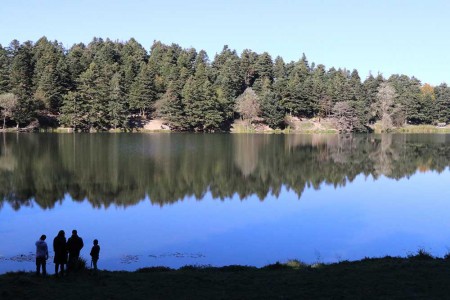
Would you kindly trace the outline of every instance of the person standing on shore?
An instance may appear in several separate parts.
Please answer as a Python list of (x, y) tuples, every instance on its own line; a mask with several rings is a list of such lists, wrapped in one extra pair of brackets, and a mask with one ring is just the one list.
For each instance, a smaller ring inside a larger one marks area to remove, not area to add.
[(64, 277), (64, 265), (67, 264), (67, 246), (66, 242), (65, 233), (63, 230), (60, 230), (57, 236), (54, 238), (53, 243), (53, 249), (55, 254), (54, 258), (55, 268), (55, 276), (58, 276), (58, 271), (60, 266), (60, 275)]
[(82, 238), (78, 236), (77, 231), (78, 230), (73, 230), (72, 232), (72, 236), (68, 239), (67, 244), (67, 249), (69, 253), (69, 261), (68, 270), (73, 270), (76, 268), (76, 264), (79, 258), (80, 252), (84, 245)]
[(39, 277), (41, 268), (42, 266), (42, 272), (43, 276), (46, 276), (46, 262), (48, 258), (48, 247), (46, 241), (45, 243), (46, 237), (46, 235), (42, 235), (39, 240), (35, 243), (36, 247), (36, 273)]
[(97, 270), (97, 263), (99, 258), (100, 246), (98, 245), (98, 241), (96, 238), (93, 242), (94, 246), (91, 249), (90, 255), (91, 255), (93, 265), (95, 273)]

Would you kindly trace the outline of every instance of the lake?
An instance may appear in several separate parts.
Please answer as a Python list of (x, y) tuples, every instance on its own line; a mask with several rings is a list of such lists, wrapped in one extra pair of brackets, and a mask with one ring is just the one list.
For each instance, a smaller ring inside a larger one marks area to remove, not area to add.
[[(0, 133), (0, 272), (34, 269), (34, 244), (42, 234), (46, 234), (51, 257), (53, 239), (59, 230), (64, 230), (69, 238), (72, 229), (77, 229), (85, 244), (80, 254), (90, 262), (89, 254), (93, 239), (97, 238), (101, 247), (99, 268), (111, 270), (134, 270), (147, 266), (167, 266), (176, 268), (186, 265), (207, 265), (220, 266), (236, 264), (260, 266), (295, 259), (309, 263), (322, 262), (326, 263), (389, 255), (406, 256), (422, 249), (436, 256), (444, 256), (450, 249), (450, 135), (443, 134), (328, 135), (206, 134), (144, 134), (139, 133), (101, 134), (30, 134)], [(53, 273), (52, 257), (48, 262), (50, 273)]]

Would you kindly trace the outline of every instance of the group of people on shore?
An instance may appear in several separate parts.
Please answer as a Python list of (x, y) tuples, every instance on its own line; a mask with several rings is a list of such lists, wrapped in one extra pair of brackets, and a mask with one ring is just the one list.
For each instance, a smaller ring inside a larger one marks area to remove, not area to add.
[[(60, 230), (53, 241), (54, 260), (55, 268), (55, 276), (63, 276), (65, 272), (65, 265), (67, 265), (67, 271), (71, 271), (76, 269), (80, 254), (81, 249), (84, 247), (83, 239), (78, 236), (77, 230), (72, 230), (72, 236), (66, 239), (64, 230)], [(46, 241), (46, 235), (42, 235), (39, 240), (35, 243), (36, 247), (36, 274), (40, 276), (42, 267), (42, 275), (47, 275), (46, 266), (46, 262), (49, 256), (48, 253), (48, 247)], [(100, 247), (97, 239), (94, 239), (90, 253), (94, 270), (97, 271), (97, 264), (99, 257)]]

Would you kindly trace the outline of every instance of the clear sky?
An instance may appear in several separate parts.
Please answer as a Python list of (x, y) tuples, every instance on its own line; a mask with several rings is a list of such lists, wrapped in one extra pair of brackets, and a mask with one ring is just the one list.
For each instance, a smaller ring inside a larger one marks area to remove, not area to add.
[(357, 69), (363, 79), (371, 72), (376, 75), (379, 71), (386, 77), (395, 73), (405, 74), (435, 85), (444, 82), (450, 83), (450, 1), (430, 0), (379, 0), (375, 1), (353, 0), (226, 0), (159, 0), (16, 0), (2, 2), (0, 10), (0, 43), (6, 47), (12, 39), (35, 41), (42, 36), (61, 42), (67, 47), (79, 42), (89, 43), (94, 36), (123, 41), (133, 37), (148, 50), (155, 39), (167, 43), (177, 43), (183, 47), (192, 47), (206, 50), (211, 60), (226, 44), (240, 52), (247, 48), (260, 53), (266, 51), (274, 58), (279, 55), (287, 61), (298, 60), (304, 52), (310, 62), (321, 63), (328, 67)]

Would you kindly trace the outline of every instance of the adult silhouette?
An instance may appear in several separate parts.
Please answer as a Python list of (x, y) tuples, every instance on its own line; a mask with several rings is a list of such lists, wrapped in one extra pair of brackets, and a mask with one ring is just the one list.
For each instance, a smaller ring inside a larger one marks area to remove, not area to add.
[(67, 249), (69, 253), (69, 262), (68, 269), (71, 270), (75, 269), (80, 253), (80, 252), (84, 245), (82, 238), (78, 236), (77, 231), (78, 230), (73, 230), (72, 232), (72, 236), (68, 238), (67, 245)]
[(67, 263), (67, 246), (66, 242), (65, 233), (62, 229), (58, 233), (58, 235), (54, 238), (53, 243), (53, 248), (55, 255), (54, 254), (55, 272), (55, 276), (58, 276), (58, 271), (60, 266), (60, 275), (63, 276), (64, 274), (64, 267)]

